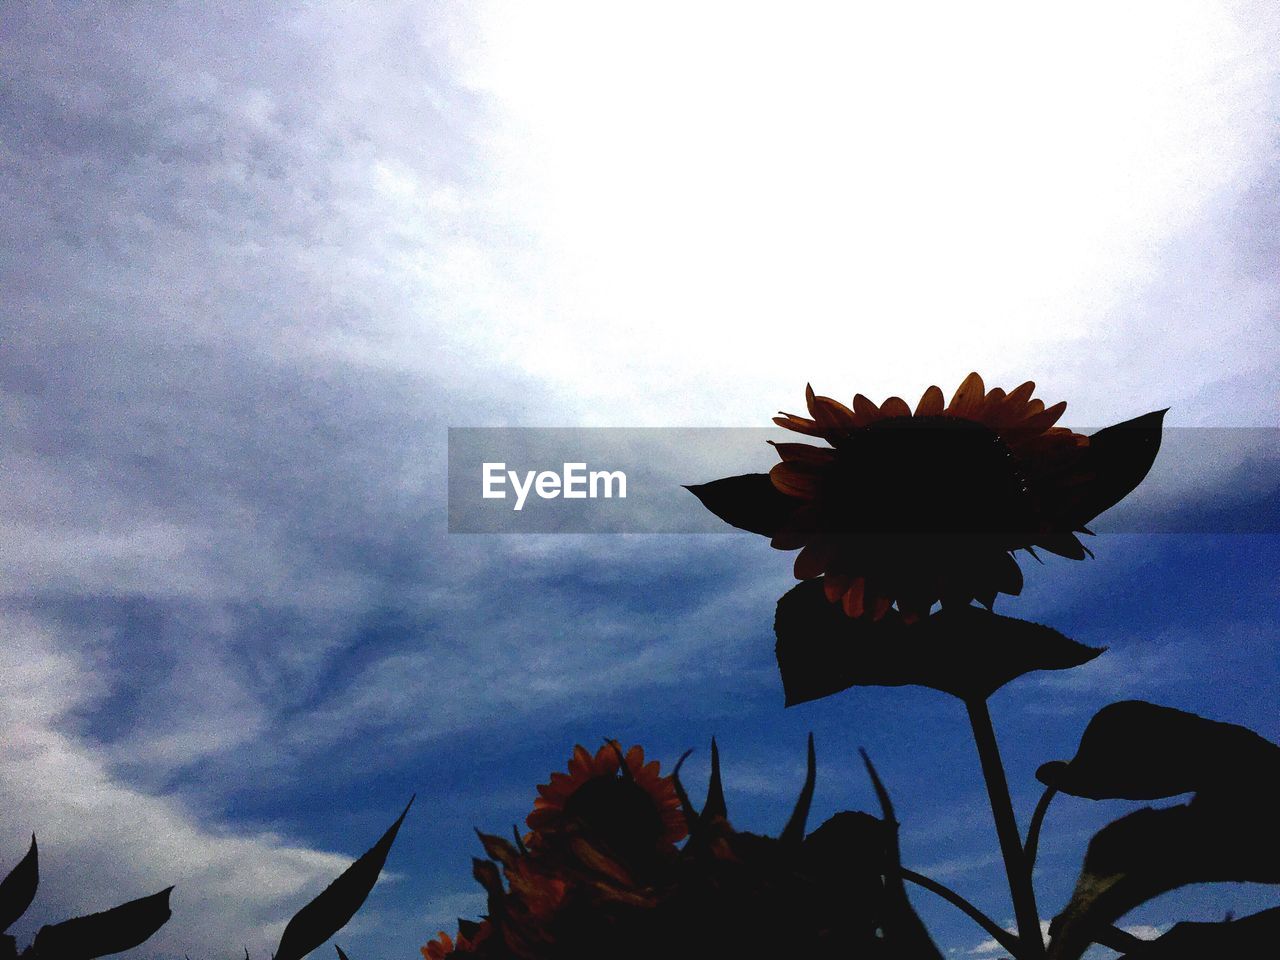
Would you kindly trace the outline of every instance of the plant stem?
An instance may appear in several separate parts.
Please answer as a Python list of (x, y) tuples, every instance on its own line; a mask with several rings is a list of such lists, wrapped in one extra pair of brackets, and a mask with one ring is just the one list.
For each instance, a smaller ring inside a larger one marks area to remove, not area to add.
[(1004, 930), (959, 894), (942, 884), (928, 877), (906, 868), (900, 868), (902, 878), (934, 893), (958, 908), (977, 923), (998, 943), (1013, 955), (1018, 957), (1021, 953), (1020, 946), (1016, 937)]
[(965, 701), (989, 797), (1012, 898), (1020, 945), (1019, 960), (1042, 960), (1046, 955), (1030, 872), (1027, 868), (1021, 837), (1013, 810), (1006, 778), (986, 701), (977, 698)]
[(1032, 875), (1037, 857), (1040, 834), (1050, 804), (1057, 792), (1056, 787), (1050, 786), (1045, 790), (1037, 804), (1032, 817), (1024, 847), (1024, 860), (1026, 871)]

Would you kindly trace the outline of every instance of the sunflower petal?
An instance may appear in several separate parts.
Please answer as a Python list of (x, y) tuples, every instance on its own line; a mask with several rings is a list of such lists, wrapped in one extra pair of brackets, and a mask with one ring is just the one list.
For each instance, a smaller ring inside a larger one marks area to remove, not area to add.
[(864, 611), (864, 600), (866, 583), (864, 578), (859, 577), (854, 580), (844, 595), (842, 602), (843, 611), (847, 616), (855, 619), (861, 617)]
[(791, 431), (811, 436), (822, 437), (824, 433), (821, 427), (814, 421), (791, 414), (784, 413), (771, 419), (775, 424)]
[(886, 418), (902, 418), (911, 416), (911, 409), (904, 400), (896, 396), (892, 396), (885, 400), (880, 409), (882, 415)]
[(946, 410), (948, 414), (959, 417), (970, 417), (979, 411), (985, 392), (983, 380), (978, 373), (972, 372), (964, 379), (954, 395)]
[(945, 398), (939, 387), (933, 385), (927, 388), (916, 407), (915, 416), (936, 416), (942, 414), (945, 408)]
[(807, 544), (797, 556), (794, 565), (794, 576), (800, 580), (810, 580), (822, 575), (830, 558), (830, 549), (828, 545), (819, 541)]
[(821, 487), (821, 474), (812, 469), (812, 465), (796, 461), (787, 461), (776, 465), (770, 470), (769, 477), (774, 487), (780, 492), (788, 497), (811, 499), (817, 495)]
[(863, 426), (881, 419), (883, 415), (879, 407), (863, 394), (856, 394), (853, 400), (853, 408), (858, 426)]

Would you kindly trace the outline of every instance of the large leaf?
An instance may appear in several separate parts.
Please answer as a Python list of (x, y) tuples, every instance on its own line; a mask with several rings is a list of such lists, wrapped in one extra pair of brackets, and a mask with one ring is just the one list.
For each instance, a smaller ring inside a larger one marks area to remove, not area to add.
[(1211, 958), (1230, 958), (1234, 960), (1266, 960), (1280, 955), (1280, 906), (1244, 918), (1219, 922), (1180, 922), (1162, 936), (1126, 953), (1121, 960), (1207, 960)]
[(1086, 523), (1121, 500), (1143, 480), (1149, 471), (1160, 448), (1165, 410), (1156, 411), (1107, 427), (1091, 435), (1082, 466), (1083, 471), (1091, 475), (1090, 481), (1074, 492), (1073, 515), (1067, 525), (1073, 527)]
[(1280, 830), (1275, 821), (1275, 798), (1265, 805), (1248, 804), (1236, 809), (1196, 801), (1164, 809), (1141, 809), (1104, 827), (1091, 841), (1070, 904), (1051, 924), (1050, 960), (1077, 960), (1103, 930), (1133, 908), (1161, 894), (1188, 884), (1210, 882), (1247, 882), (1280, 883)]
[(363, 904), (376, 883), (399, 829), (413, 802), (412, 798), (397, 819), (378, 841), (312, 901), (302, 908), (288, 923), (283, 933), (274, 960), (300, 960), (335, 934), (351, 919)]
[(1106, 826), (1090, 842), (1072, 899), (1054, 922), (1050, 955), (1053, 960), (1076, 960), (1105, 928), (1128, 911), (1154, 897), (1184, 885), (1209, 882), (1280, 882), (1280, 764), (1280, 748), (1246, 729), (1140, 701), (1113, 704), (1098, 713), (1086, 729), (1075, 757), (1068, 763), (1045, 764), (1037, 774), (1044, 782), (1069, 793), (1092, 798), (1157, 798), (1195, 791), (1192, 802), (1164, 809), (1141, 809)]
[(0, 933), (6, 931), (26, 910), (34, 898), (38, 885), (38, 855), (36, 839), (33, 833), (28, 852), (0, 883)]
[(169, 902), (171, 887), (150, 896), (131, 901), (106, 911), (42, 927), (32, 944), (31, 953), (42, 960), (88, 960), (128, 950), (144, 942), (171, 917)]
[(888, 686), (921, 685), (965, 699), (983, 699), (1008, 682), (1031, 671), (1067, 669), (1092, 660), (1104, 651), (1078, 643), (1050, 628), (1027, 621), (1000, 616), (975, 607), (947, 609), (909, 626), (894, 616), (876, 622), (846, 617), (839, 606), (826, 601), (821, 578), (801, 583), (779, 600), (775, 619), (776, 651), (788, 706), (824, 697), (854, 686)]
[(705, 484), (685, 486), (707, 509), (731, 525), (747, 531), (770, 537), (775, 536), (802, 503), (796, 499), (782, 494), (773, 484), (768, 474), (746, 474), (713, 481)]
[(1045, 764), (1036, 772), (1040, 781), (1067, 794), (1094, 799), (1156, 799), (1197, 791), (1218, 791), (1246, 781), (1252, 787), (1269, 784), (1272, 791), (1280, 793), (1280, 748), (1248, 729), (1142, 701), (1122, 701), (1105, 707), (1094, 716), (1083, 733), (1076, 755), (1068, 764), (1060, 761)]

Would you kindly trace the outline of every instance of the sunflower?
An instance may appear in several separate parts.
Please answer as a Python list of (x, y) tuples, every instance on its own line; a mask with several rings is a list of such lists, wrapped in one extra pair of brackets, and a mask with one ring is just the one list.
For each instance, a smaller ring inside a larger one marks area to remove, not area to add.
[(895, 605), (907, 621), (926, 616), (935, 602), (981, 602), (990, 608), (997, 593), (1018, 594), (1023, 580), (1013, 550), (1041, 548), (1080, 560), (1087, 552), (1074, 533), (1085, 529), (1072, 505), (1072, 491), (1088, 484), (1088, 437), (1055, 425), (1067, 407), (1065, 401), (1048, 406), (1032, 396), (1036, 385), (1029, 380), (1008, 393), (999, 388), (987, 391), (980, 375), (971, 372), (947, 404), (938, 386), (928, 387), (913, 411), (901, 397), (891, 397), (878, 406), (860, 393), (850, 407), (806, 389), (810, 419), (783, 413), (774, 423), (796, 432), (826, 440), (830, 447), (786, 443), (774, 445), (782, 461), (769, 472), (775, 489), (802, 504), (772, 541), (780, 549), (802, 548), (793, 567), (798, 580), (825, 575), (824, 590), (829, 600), (840, 603), (849, 616), (881, 619)]
[(734, 525), (769, 536), (776, 549), (800, 549), (793, 569), (798, 580), (823, 579), (825, 596), (852, 617), (879, 620), (890, 614), (912, 622), (928, 615), (935, 603), (967, 605), (975, 600), (990, 608), (998, 594), (1018, 595), (1024, 580), (1013, 552), (1039, 548), (1077, 560), (1090, 554), (1076, 535), (1089, 532), (1086, 524), (1129, 492), (1147, 473), (1159, 444), (1162, 410), (1088, 436), (1055, 425), (1067, 407), (1064, 401), (1046, 407), (1031, 380), (1010, 391), (986, 388), (980, 375), (971, 372), (948, 402), (938, 386), (929, 386), (913, 410), (901, 397), (891, 397), (878, 405), (859, 393), (849, 406), (807, 389), (808, 418), (784, 413), (773, 422), (789, 430), (826, 441), (827, 447), (795, 442), (773, 444), (781, 460), (768, 474), (734, 477), (690, 488), (710, 510)]
[(534, 808), (525, 821), (533, 832), (528, 841), (535, 847), (556, 835), (581, 834), (627, 863), (670, 849), (686, 835), (686, 822), (671, 778), (661, 775), (659, 761), (645, 762), (644, 751), (638, 744), (624, 753), (616, 741), (607, 741), (594, 756), (581, 745), (576, 746), (568, 765), (568, 773), (554, 772), (548, 783), (539, 786)]
[(444, 931), (439, 931), (437, 937), (420, 949), (424, 960), (446, 960), (446, 958), (477, 953), (480, 946), (490, 935), (491, 929), (489, 922), (465, 923), (470, 929), (470, 936), (461, 927), (465, 922), (460, 920), (460, 928), (456, 938), (451, 937)]

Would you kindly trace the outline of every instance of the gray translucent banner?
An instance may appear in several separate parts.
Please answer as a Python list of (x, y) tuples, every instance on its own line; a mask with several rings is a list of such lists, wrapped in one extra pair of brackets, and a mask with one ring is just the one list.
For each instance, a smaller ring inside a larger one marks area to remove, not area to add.
[[(448, 440), (448, 531), (455, 533), (727, 533), (735, 530), (708, 512), (683, 486), (745, 473), (767, 473), (779, 458), (766, 441), (803, 442), (808, 439), (781, 429), (733, 428), (450, 428)], [(1151, 473), (1133, 493), (1089, 525), (1097, 533), (1280, 533), (1280, 430), (1272, 428), (1168, 428)]]

